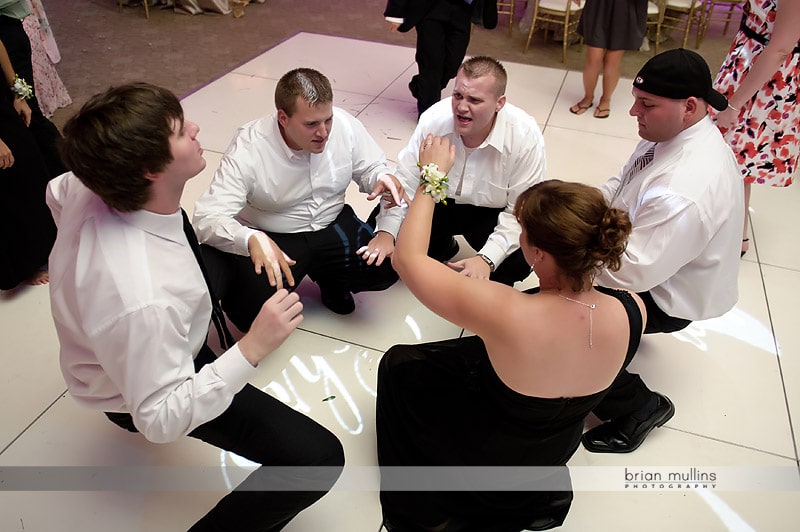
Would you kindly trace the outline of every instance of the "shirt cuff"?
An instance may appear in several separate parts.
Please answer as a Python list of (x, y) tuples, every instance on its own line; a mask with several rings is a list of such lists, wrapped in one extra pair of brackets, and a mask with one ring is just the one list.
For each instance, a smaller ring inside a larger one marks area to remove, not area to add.
[(479, 255), (484, 255), (488, 258), (495, 264), (495, 268), (499, 267), (499, 266), (505, 258), (507, 258), (506, 252), (494, 243), (489, 240), (478, 252)]
[(258, 230), (245, 226), (238, 230), (235, 236), (235, 247), (238, 255), (249, 256), (249, 248), (248, 244), (250, 236), (258, 232)]
[(392, 23), (403, 24), (404, 20), (404, 18), (395, 17), (391, 17), (387, 16), (386, 18), (385, 16), (385, 20)]
[(239, 390), (252, 378), (256, 375), (257, 369), (248, 362), (240, 350), (237, 342), (217, 359), (213, 364), (218, 375), (223, 381)]
[(403, 207), (393, 207), (387, 211), (384, 208), (384, 201), (381, 199), (380, 206), (381, 212), (376, 218), (376, 226), (375, 231), (383, 231), (391, 234), (396, 240), (403, 218)]

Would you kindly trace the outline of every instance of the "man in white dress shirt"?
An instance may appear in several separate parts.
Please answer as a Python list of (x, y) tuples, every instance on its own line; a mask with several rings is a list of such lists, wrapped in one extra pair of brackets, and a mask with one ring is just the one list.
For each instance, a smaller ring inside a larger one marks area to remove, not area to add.
[(323, 304), (336, 313), (347, 314), (354, 310), (353, 292), (386, 289), (398, 279), (388, 259), (403, 216), (401, 207), (381, 208), (373, 225), (360, 220), (345, 201), (345, 191), (352, 180), (371, 200), (389, 193), (398, 204), (403, 193), (387, 165), (385, 155), (359, 121), (344, 110), (334, 107), (331, 85), (326, 77), (314, 69), (298, 68), (281, 77), (275, 91), (276, 113), (245, 124), (236, 132), (207, 191), (197, 200), (193, 222), (207, 260), (214, 288), (229, 319), (241, 329), (246, 331), (264, 300), (284, 285), (291, 290), (307, 275), (319, 285)]
[(280, 473), (261, 466), (190, 529), (194, 531), (276, 531), (324, 494), (337, 479), (345, 460), (339, 440), (324, 427), (248, 383), (260, 362), (280, 345), (302, 320), (302, 306), (297, 295), (281, 289), (263, 305), (248, 333), (218, 357), (205, 343), (213, 307), (199, 257), (199, 246), (179, 202), (186, 182), (206, 167), (195, 124), (185, 120), (179, 100), (169, 91), (146, 83), (120, 86), (93, 97), (65, 124), (62, 154), (71, 171), (52, 180), (46, 198), (59, 230), (50, 258), (50, 290), (52, 311), (60, 344), (60, 364), (71, 395), (82, 406), (102, 411), (116, 424), (155, 443), (171, 442), (188, 435), (270, 467), (280, 466)]
[(520, 227), (513, 214), (515, 202), (519, 194), (543, 179), (545, 168), (544, 140), (536, 121), (529, 114), (505, 101), (507, 74), (501, 63), (493, 58), (478, 56), (465, 61), (458, 71), (452, 96), (435, 104), (423, 114), (407, 146), (399, 154), (397, 171), (409, 196), (413, 196), (419, 185), (420, 171), (417, 163), (420, 146), (429, 134), (448, 138), (456, 150), (455, 164), (448, 175), (449, 184), (446, 202), (438, 202), (435, 207), (428, 255), (444, 262), (450, 259), (459, 251), (453, 235), (462, 235), (477, 254), (463, 260), (446, 263), (466, 276), (497, 281), (510, 285), (527, 277), (531, 271), (519, 248)]
[[(629, 114), (637, 118), (641, 141), (619, 174), (600, 187), (611, 205), (629, 212), (633, 227), (619, 271), (602, 271), (594, 281), (600, 285), (637, 291), (646, 304), (648, 317), (644, 333), (671, 332), (683, 329), (693, 321), (717, 317), (731, 309), (739, 298), (737, 288), (743, 205), (743, 189), (736, 161), (708, 113), (708, 104), (721, 112), (729, 105), (725, 97), (712, 88), (709, 68), (701, 56), (689, 50), (675, 49), (651, 58), (642, 68), (633, 83), (634, 104)], [(652, 429), (666, 423), (674, 414), (674, 406), (666, 396), (649, 390), (639, 376), (623, 370), (604, 399), (594, 412), (600, 419), (609, 421), (585, 433), (583, 439), (584, 447), (593, 452), (630, 452), (638, 448)]]

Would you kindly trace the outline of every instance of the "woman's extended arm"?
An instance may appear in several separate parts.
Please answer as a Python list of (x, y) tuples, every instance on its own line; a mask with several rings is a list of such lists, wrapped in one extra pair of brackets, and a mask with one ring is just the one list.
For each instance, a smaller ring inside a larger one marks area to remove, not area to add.
[[(430, 239), (431, 225), (435, 203), (433, 195), (422, 193), (423, 185), (421, 181), (420, 188), (417, 192), (399, 232), (393, 261), (393, 265), (402, 278), (409, 277), (413, 283), (417, 276), (414, 270), (430, 262), (440, 265), (437, 261), (431, 259), (426, 255)], [(450, 145), (448, 139), (428, 135), (420, 147), (419, 163), (421, 167), (429, 163), (437, 164), (439, 171), (446, 174), (452, 166), (455, 156), (455, 147)]]
[[(399, 232), (392, 263), (401, 278), (415, 296), (432, 311), (451, 322), (479, 334), (490, 332), (496, 327), (491, 313), (485, 310), (508, 300), (509, 294), (519, 294), (515, 289), (486, 280), (472, 279), (429, 257), (427, 253), (435, 204), (433, 195), (424, 192), (424, 185), (422, 181)], [(455, 157), (455, 150), (446, 139), (429, 135), (421, 145), (419, 161), (421, 168), (430, 163), (437, 163), (440, 172), (449, 172)]]

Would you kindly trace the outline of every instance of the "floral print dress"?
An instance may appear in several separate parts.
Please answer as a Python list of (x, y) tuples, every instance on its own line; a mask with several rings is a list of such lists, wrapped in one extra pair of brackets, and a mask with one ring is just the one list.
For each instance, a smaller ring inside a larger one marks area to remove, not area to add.
[[(780, 68), (740, 111), (738, 124), (730, 129), (720, 128), (726, 140), (731, 145), (741, 168), (745, 183), (765, 183), (779, 187), (789, 186), (797, 169), (800, 152), (800, 106), (797, 101), (800, 88), (800, 45), (786, 59)], [(729, 97), (737, 89), (765, 44), (748, 36), (740, 29), (735, 38), (715, 82), (715, 89)], [(746, 26), (765, 41), (772, 35), (778, 0), (748, 0), (743, 9)]]
[(31, 47), (31, 59), (36, 95), (41, 110), (45, 117), (51, 117), (58, 108), (68, 106), (73, 102), (67, 90), (56, 70), (55, 65), (60, 59), (60, 55), (41, 4), (40, 0), (35, 0), (31, 2), (32, 14), (22, 20), (23, 27), (29, 39)]

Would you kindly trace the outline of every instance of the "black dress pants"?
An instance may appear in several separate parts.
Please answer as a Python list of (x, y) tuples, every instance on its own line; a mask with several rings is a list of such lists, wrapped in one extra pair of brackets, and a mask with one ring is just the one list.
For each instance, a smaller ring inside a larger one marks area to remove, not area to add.
[[(271, 532), (280, 530), (296, 515), (322, 497), (336, 483), (344, 464), (344, 451), (337, 437), (319, 424), (248, 383), (234, 398), (230, 406), (220, 416), (197, 427), (188, 435), (217, 447), (237, 454), (261, 465), (191, 528), (190, 532), (244, 532), (248, 531)], [(123, 428), (135, 431), (129, 414), (107, 413), (108, 418)], [(204, 346), (195, 360), (196, 370), (217, 358), (208, 346)]]
[[(630, 373), (624, 368), (615, 379), (601, 403), (592, 411), (600, 420), (609, 420), (629, 415), (648, 404), (654, 393), (645, 384), (639, 375)], [(649, 292), (637, 293), (643, 300), (648, 314), (644, 334), (661, 333), (669, 333), (684, 329), (692, 321), (670, 316), (658, 307)]]
[[(374, 227), (360, 220), (349, 205), (345, 205), (343, 210), (331, 225), (318, 231), (295, 233), (265, 232), (296, 264), (291, 267), (296, 286), (307, 275), (323, 289), (331, 289), (340, 292), (354, 292), (384, 290), (396, 282), (398, 277), (389, 260), (384, 260), (381, 266), (369, 265), (355, 252), (361, 247), (367, 245), (374, 235)], [(208, 272), (213, 292), (221, 299), (222, 307), (229, 319), (242, 331), (247, 331), (265, 301), (275, 293), (276, 289), (269, 285), (266, 273), (256, 274), (250, 257), (222, 252), (204, 244), (201, 249)], [(293, 290), (286, 283), (284, 278), (284, 287)]]
[(470, 38), (472, 6), (461, 0), (438, 0), (428, 13), (416, 25), (417, 38), (415, 58), (419, 73), (412, 78), (411, 85), (412, 94), (417, 98), (417, 106), (419, 115), (441, 99), (441, 92), (456, 75), (460, 66), (464, 59)]
[[(461, 204), (452, 199), (448, 199), (446, 205), (440, 202), (435, 205), (428, 255), (439, 260), (447, 260), (453, 236), (461, 234), (473, 249), (480, 250), (494, 231), (498, 221), (498, 216), (504, 209)], [(521, 250), (517, 249), (501, 263), (491, 275), (489, 279), (511, 286), (516, 282), (525, 279), (530, 273), (530, 267), (527, 263)]]

